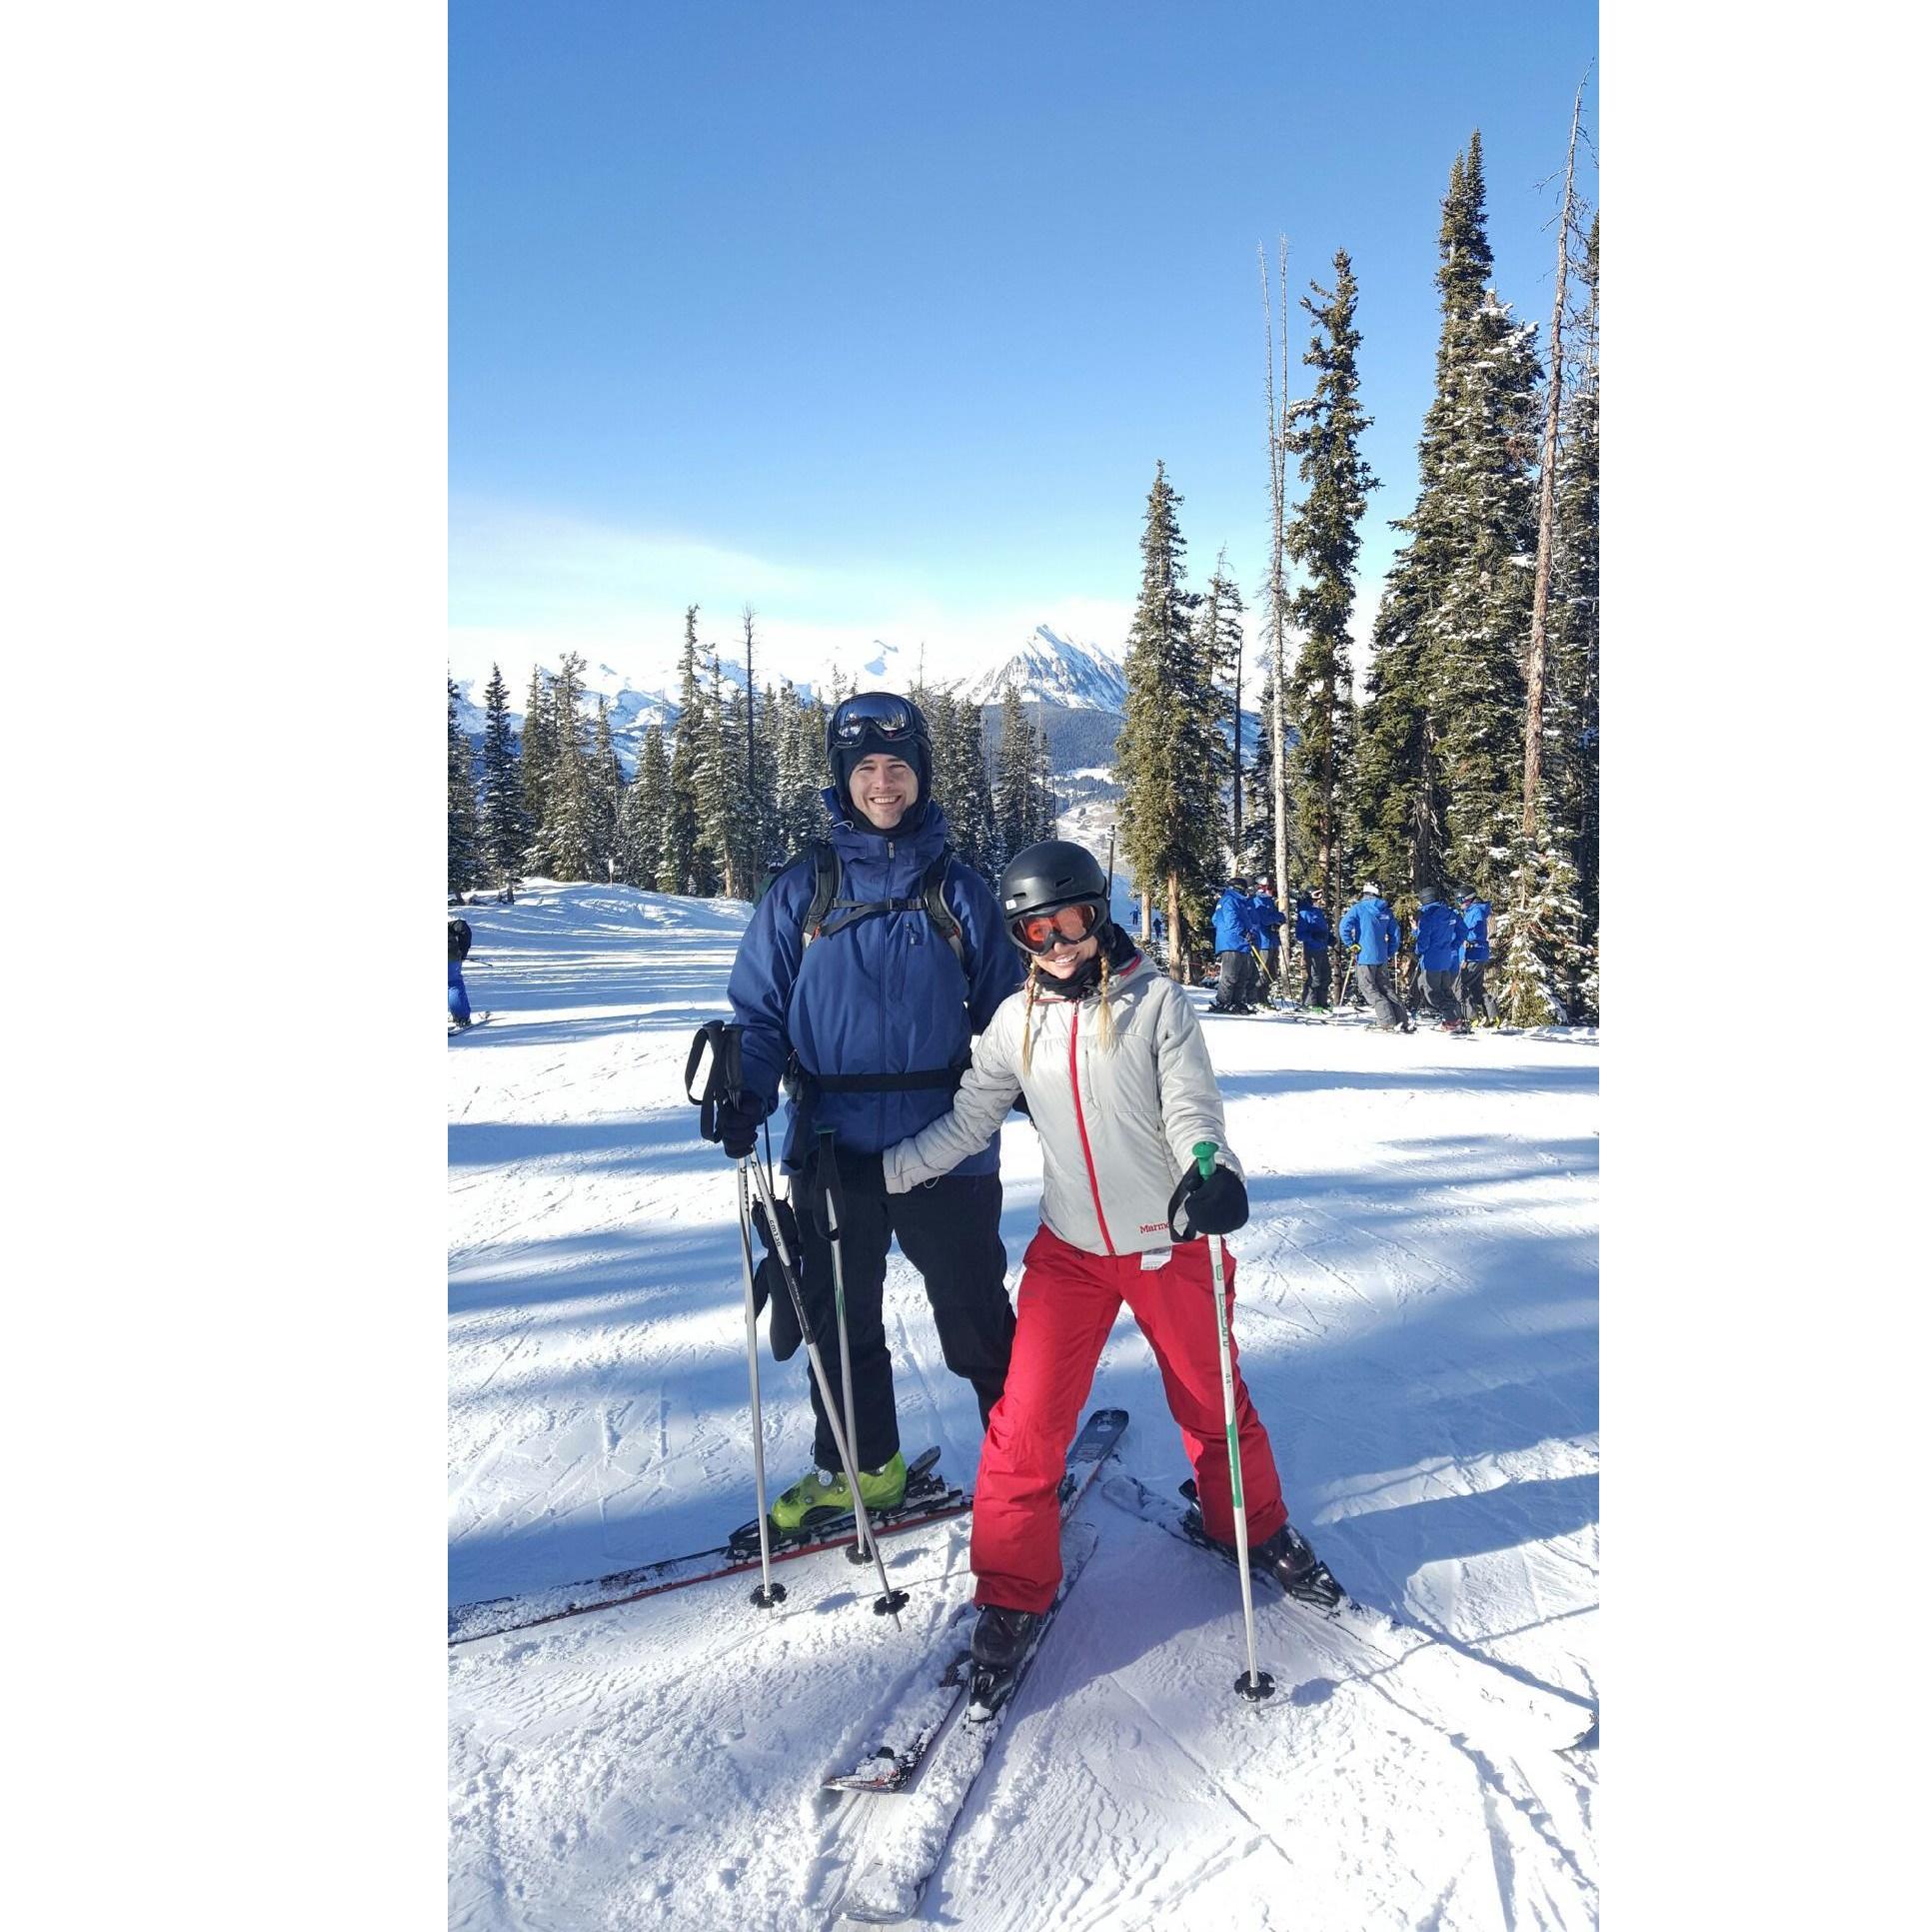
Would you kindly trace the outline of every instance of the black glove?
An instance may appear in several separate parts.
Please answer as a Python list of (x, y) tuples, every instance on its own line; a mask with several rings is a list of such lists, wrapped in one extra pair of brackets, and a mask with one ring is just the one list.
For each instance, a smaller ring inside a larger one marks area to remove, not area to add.
[(756, 1151), (756, 1134), (769, 1109), (755, 1095), (747, 1094), (738, 1100), (727, 1098), (720, 1102), (718, 1109), (719, 1138), (727, 1155), (735, 1161), (751, 1155)]
[[(1244, 1226), (1248, 1216), (1248, 1200), (1242, 1177), (1230, 1167), (1217, 1164), (1204, 1181), (1196, 1168), (1190, 1167), (1175, 1189), (1169, 1203), (1168, 1224), (1177, 1241), (1208, 1234), (1223, 1235)], [(1176, 1224), (1175, 1215), (1185, 1204), (1187, 1227), (1184, 1235)]]

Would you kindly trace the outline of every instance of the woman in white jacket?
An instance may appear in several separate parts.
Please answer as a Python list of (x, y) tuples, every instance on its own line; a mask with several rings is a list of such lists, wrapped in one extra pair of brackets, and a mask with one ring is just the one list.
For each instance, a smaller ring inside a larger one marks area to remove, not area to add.
[[(1016, 1298), (1017, 1326), (1003, 1393), (989, 1419), (975, 1484), (971, 1556), (980, 1613), (972, 1644), (975, 1661), (997, 1672), (1021, 1657), (1060, 1580), (1057, 1486), (1103, 1344), (1124, 1301), (1150, 1344), (1191, 1461), (1206, 1533), (1231, 1545), (1233, 1532), (1210, 1258), (1201, 1234), (1222, 1234), (1244, 1225), (1248, 1205), (1240, 1166), (1227, 1147), (1221, 1101), (1200, 1025), (1181, 987), (1155, 969), (1107, 916), (1107, 883), (1085, 849), (1053, 840), (1022, 851), (1002, 874), (999, 897), (1012, 939), (1030, 958), (1026, 986), (1007, 997), (976, 1042), (951, 1112), (879, 1156), (840, 1154), (847, 1184), (899, 1193), (945, 1173), (988, 1142), (1021, 1092), (1043, 1150), (1042, 1224), (1027, 1249)], [(1235, 1395), (1250, 1562), (1305, 1598), (1332, 1604), (1340, 1589), (1288, 1519), (1271, 1448), (1236, 1368)], [(1211, 1177), (1201, 1180), (1191, 1150), (1205, 1140), (1219, 1148)], [(1231, 1311), (1234, 1262), (1225, 1269)]]

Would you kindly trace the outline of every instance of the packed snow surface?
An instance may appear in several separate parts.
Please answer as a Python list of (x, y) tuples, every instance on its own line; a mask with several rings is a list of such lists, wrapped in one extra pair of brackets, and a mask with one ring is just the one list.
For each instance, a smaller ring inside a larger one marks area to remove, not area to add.
[[(1257, 1589), (1260, 1661), (1280, 1688), (1257, 1708), (1231, 1694), (1245, 1660), (1236, 1576), (1095, 1487), (1078, 1512), (1098, 1544), (1004, 1724), (921, 1904), (918, 1921), (991, 1932), (1049, 1927), (1472, 1931), (1595, 1924), (1597, 1040), (1589, 1033), (1381, 1036), (1361, 1021), (1205, 1016), (1254, 1213), (1229, 1245), (1240, 1261), (1234, 1335), (1296, 1519), (1359, 1603), (1403, 1620), (1373, 1640)], [(466, 976), (489, 1026), (451, 1039), (450, 1602), (554, 1587), (717, 1543), (754, 1512), (734, 1170), (697, 1135), (682, 1082), (693, 1027), (718, 1014), (747, 908), (612, 889), (534, 884), (515, 905), (466, 908), (476, 939)], [(451, 1924), (466, 1928), (816, 1927), (832, 1923), (866, 1847), (911, 1845), (926, 1828), (919, 1795), (833, 1794), (818, 1787), (969, 1590), (966, 1517), (886, 1543), (893, 1581), (912, 1592), (900, 1629), (870, 1610), (877, 1587), (835, 1552), (785, 1564), (786, 1604), (758, 1612), (743, 1576), (451, 1648)], [(943, 1472), (970, 1484), (979, 1434), (971, 1390), (945, 1369), (916, 1274), (895, 1254), (886, 1301), (906, 1449), (940, 1444)], [(1188, 1472), (1145, 1341), (1123, 1315), (1100, 1362), (1090, 1400), (1132, 1412), (1118, 1467), (1163, 1496)], [(777, 1366), (762, 1349), (766, 1462), (774, 1491), (811, 1466), (804, 1354)], [(1013, 1268), (1035, 1225), (1040, 1161), (1028, 1125), (1002, 1135), (1006, 1246)]]

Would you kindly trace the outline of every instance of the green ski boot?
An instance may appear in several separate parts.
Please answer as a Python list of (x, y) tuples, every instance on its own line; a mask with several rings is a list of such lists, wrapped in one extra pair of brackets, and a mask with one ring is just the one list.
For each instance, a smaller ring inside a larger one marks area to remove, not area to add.
[[(782, 1532), (791, 1532), (821, 1517), (832, 1518), (852, 1513), (851, 1491), (843, 1472), (832, 1474), (816, 1469), (780, 1495), (771, 1508), (772, 1522)], [(860, 1470), (860, 1493), (869, 1512), (895, 1508), (904, 1500), (909, 1475), (903, 1454), (899, 1452), (877, 1470)]]

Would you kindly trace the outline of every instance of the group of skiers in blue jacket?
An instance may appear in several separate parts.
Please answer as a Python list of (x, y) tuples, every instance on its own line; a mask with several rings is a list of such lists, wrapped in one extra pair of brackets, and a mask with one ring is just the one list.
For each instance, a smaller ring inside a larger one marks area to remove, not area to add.
[[(1433, 1012), (1442, 1031), (1465, 1034), (1478, 1013), (1493, 1024), (1499, 1017), (1497, 1002), (1485, 985), (1492, 904), (1465, 890), (1452, 905), (1446, 892), (1432, 884), (1423, 887), (1412, 933), (1408, 933), (1372, 880), (1342, 915), (1338, 938), (1354, 955), (1354, 976), (1341, 995), (1367, 1005), (1381, 1031), (1414, 1031), (1414, 1016), (1395, 982), (1396, 965), (1405, 942), (1411, 946), (1420, 973), (1420, 1010)], [(1266, 883), (1251, 891), (1248, 879), (1236, 875), (1223, 890), (1212, 915), (1218, 978), (1209, 1011), (1241, 1013), (1255, 1011), (1264, 977), (1279, 987), (1279, 935), (1287, 923)], [(1330, 1010), (1331, 949), (1334, 942), (1326, 915), (1305, 889), (1296, 895), (1292, 942), (1302, 953), (1301, 1004), (1312, 1010)]]
[(1354, 987), (1373, 1014), (1377, 1025), (1383, 1031), (1414, 1031), (1414, 1017), (1394, 981), (1395, 964), (1405, 942), (1411, 946), (1420, 974), (1421, 1004), (1414, 1009), (1434, 1012), (1441, 1031), (1466, 1034), (1476, 1012), (1493, 1024), (1500, 1017), (1497, 1002), (1484, 983), (1490, 949), (1487, 925), (1493, 908), (1472, 891), (1463, 891), (1453, 907), (1445, 891), (1433, 883), (1422, 886), (1413, 931), (1407, 936), (1377, 884), (1365, 882), (1356, 902), (1342, 915), (1339, 941), (1354, 950)]

